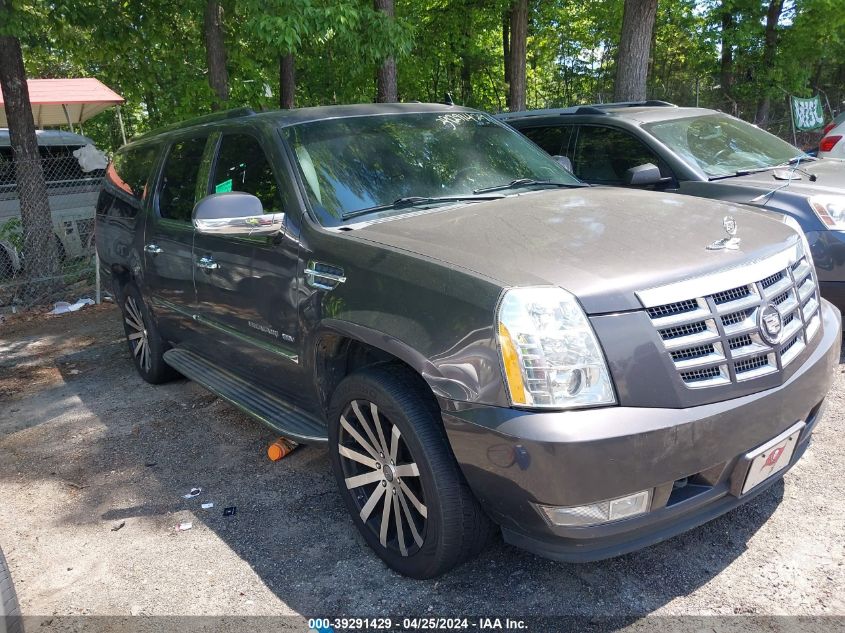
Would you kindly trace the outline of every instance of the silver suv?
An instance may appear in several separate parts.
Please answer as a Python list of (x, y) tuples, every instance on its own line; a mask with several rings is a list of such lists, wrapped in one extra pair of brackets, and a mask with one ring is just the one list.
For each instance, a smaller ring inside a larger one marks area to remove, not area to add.
[(845, 310), (845, 161), (814, 157), (749, 123), (714, 110), (676, 106), (662, 101), (648, 101), (589, 105), (558, 109), (528, 111), (502, 114), (497, 117), (526, 135), (551, 154), (565, 157), (577, 178), (593, 184), (639, 188), (678, 193), (744, 204), (788, 215), (797, 221), (805, 233), (814, 258), (822, 295), (840, 308)]

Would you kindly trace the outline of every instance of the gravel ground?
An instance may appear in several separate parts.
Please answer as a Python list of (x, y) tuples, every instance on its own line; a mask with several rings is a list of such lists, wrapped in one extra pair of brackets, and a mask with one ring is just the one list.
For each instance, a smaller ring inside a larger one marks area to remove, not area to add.
[[(845, 453), (845, 349), (824, 420), (818, 425), (812, 447), (782, 482), (743, 507), (695, 530), (645, 550), (608, 561), (577, 565), (550, 562), (497, 542), (480, 557), (436, 581), (412, 581), (390, 571), (359, 542), (334, 487), (326, 450), (303, 447), (281, 462), (271, 463), (264, 454), (275, 434), (194, 384), (183, 380), (154, 388), (136, 376), (124, 343), (117, 309), (104, 305), (69, 315), (12, 321), (0, 326), (0, 540), (16, 583), (23, 612), (29, 615), (295, 615), (451, 615), (455, 614), (620, 616), (632, 619), (649, 614), (845, 615), (845, 479), (841, 470)], [(173, 527), (186, 520), (194, 523), (190, 531), (176, 532)], [(194, 486), (203, 490), (194, 500), (181, 498)], [(221, 515), (227, 506), (237, 506), (235, 517)], [(203, 502), (214, 502), (213, 510), (200, 509)]]

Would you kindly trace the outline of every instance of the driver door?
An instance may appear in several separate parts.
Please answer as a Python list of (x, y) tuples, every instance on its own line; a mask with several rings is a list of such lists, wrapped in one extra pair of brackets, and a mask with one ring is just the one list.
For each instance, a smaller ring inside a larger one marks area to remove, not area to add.
[[(295, 404), (303, 392), (298, 386), (298, 351), (299, 327), (296, 310), (297, 290), (297, 270), (299, 243), (285, 218), (286, 229), (273, 236), (210, 234), (195, 231), (193, 253), (197, 298), (196, 311), (198, 321), (204, 329), (203, 353), (220, 365), (247, 377), (267, 390), (277, 393)], [(208, 194), (236, 191), (254, 195), (261, 201), (264, 214), (283, 213), (286, 206), (286, 196), (258, 133), (239, 128), (222, 134), (212, 165)]]

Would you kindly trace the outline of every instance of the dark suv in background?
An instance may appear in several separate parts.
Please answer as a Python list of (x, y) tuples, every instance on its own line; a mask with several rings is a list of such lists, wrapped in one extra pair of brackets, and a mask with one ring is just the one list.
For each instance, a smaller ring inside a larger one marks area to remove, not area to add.
[[(801, 457), (818, 423), (842, 342), (840, 312), (819, 296), (810, 250), (791, 222), (709, 200), (585, 186), (527, 139), (480, 111), (434, 104), (390, 104), (217, 114), (143, 136), (117, 152), (98, 203), (96, 236), (102, 271), (112, 279), (135, 368), (151, 384), (186, 375), (291, 439), (327, 446), (341, 497), (366, 542), (392, 568), (416, 578), (434, 577), (480, 552), (497, 523), (509, 542), (553, 558), (580, 561), (612, 556), (659, 541), (728, 511), (765, 490)], [(736, 231), (725, 237), (725, 216)]]
[(681, 107), (660, 101), (645, 101), (581, 106), (500, 114), (498, 118), (522, 132), (550, 154), (566, 157), (575, 175), (585, 182), (604, 185), (653, 189), (746, 204), (791, 216), (801, 225), (810, 244), (820, 280), (822, 295), (845, 310), (845, 161), (815, 158), (775, 136), (737, 118), (710, 109)]

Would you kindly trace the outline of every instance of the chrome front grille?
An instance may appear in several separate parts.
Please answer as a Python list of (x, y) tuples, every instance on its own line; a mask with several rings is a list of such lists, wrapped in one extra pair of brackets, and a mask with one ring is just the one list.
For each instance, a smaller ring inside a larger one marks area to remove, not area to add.
[[(820, 329), (819, 295), (813, 267), (804, 255), (801, 243), (775, 256), (738, 268), (637, 293), (682, 381), (690, 388), (703, 388), (742, 382), (779, 372), (800, 355)], [(771, 304), (780, 315), (781, 331), (776, 343), (770, 343), (762, 330), (761, 312)]]

